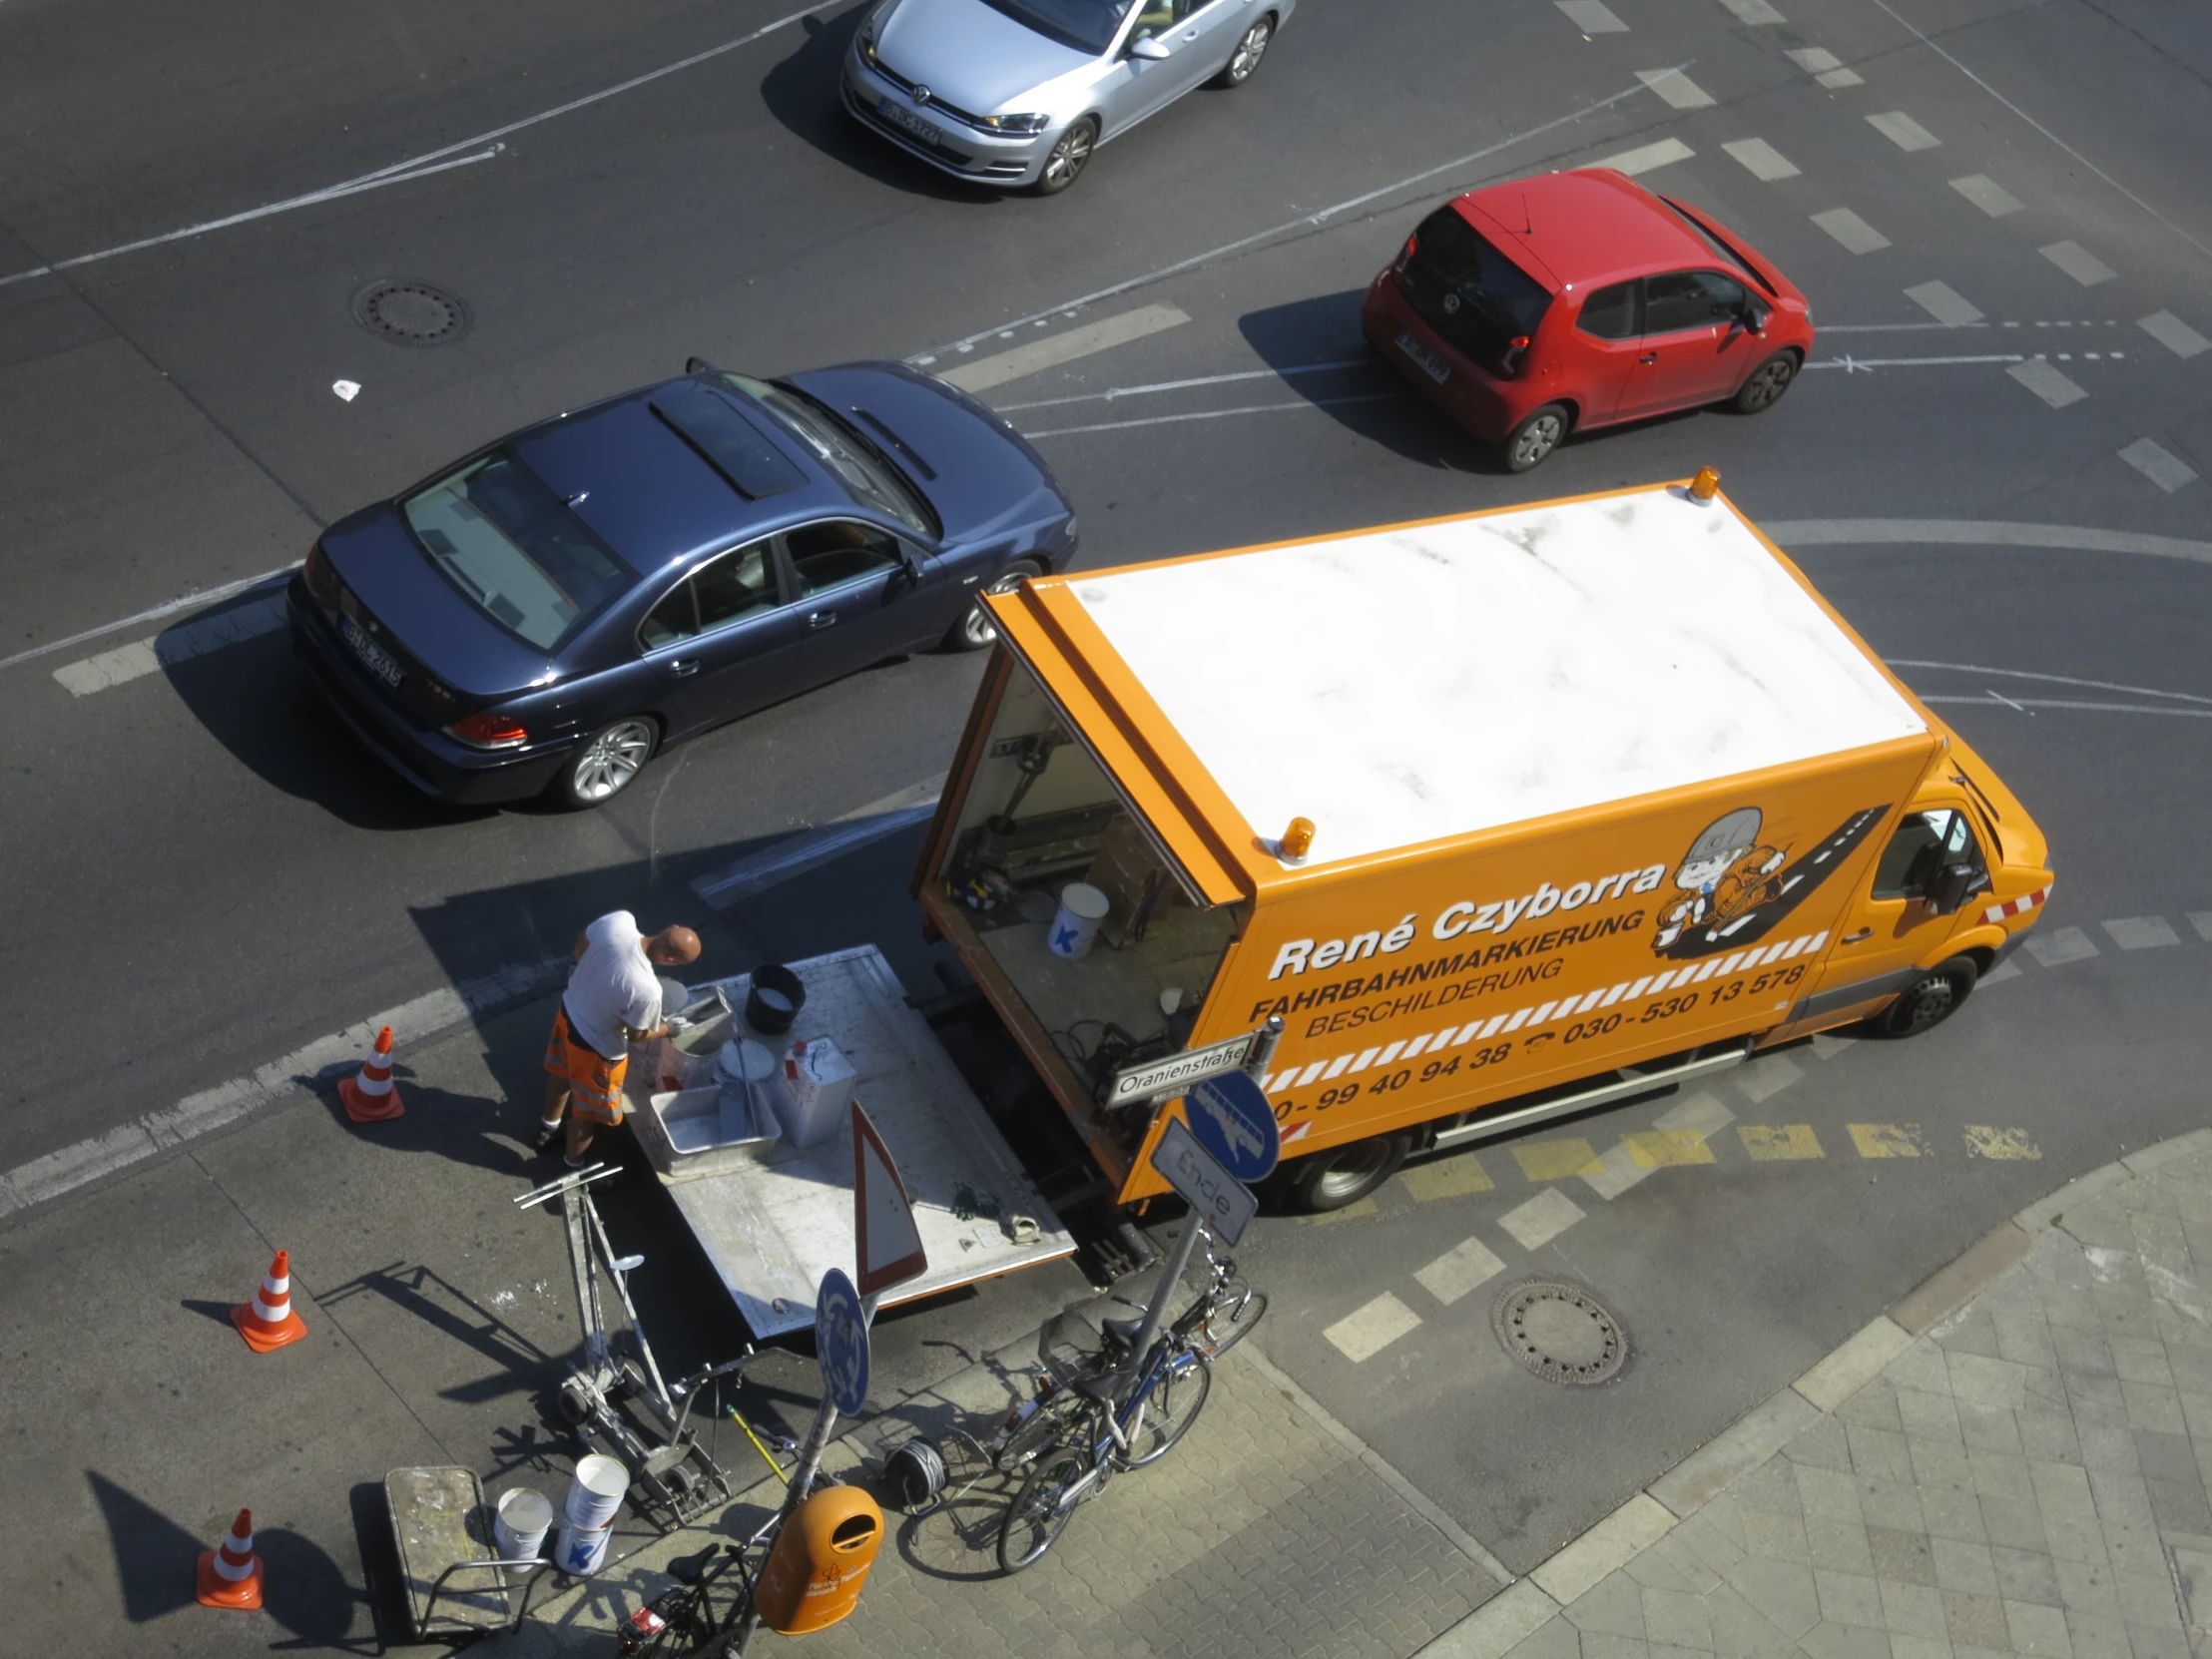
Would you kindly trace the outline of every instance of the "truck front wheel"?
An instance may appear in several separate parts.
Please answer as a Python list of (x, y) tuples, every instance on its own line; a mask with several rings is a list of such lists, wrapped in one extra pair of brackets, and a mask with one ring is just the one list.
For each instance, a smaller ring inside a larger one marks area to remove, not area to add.
[(1979, 974), (1972, 958), (1962, 955), (1946, 960), (1913, 982), (1873, 1022), (1880, 1034), (1891, 1037), (1906, 1037), (1922, 1033), (1944, 1021), (1969, 995)]
[(1410, 1147), (1406, 1135), (1392, 1134), (1355, 1141), (1296, 1161), (1285, 1169), (1280, 1189), (1289, 1209), (1311, 1213), (1323, 1213), (1343, 1209), (1376, 1191), (1400, 1167)]

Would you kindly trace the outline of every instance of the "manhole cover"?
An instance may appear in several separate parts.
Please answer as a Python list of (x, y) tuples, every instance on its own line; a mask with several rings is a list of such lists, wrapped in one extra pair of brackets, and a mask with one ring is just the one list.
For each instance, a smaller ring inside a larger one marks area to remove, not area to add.
[(351, 308), (355, 319), (378, 336), (407, 346), (427, 346), (453, 342), (466, 333), (471, 321), (469, 310), (459, 296), (432, 283), (410, 278), (384, 278), (367, 284), (354, 295)]
[(1524, 1368), (1543, 1380), (1564, 1384), (1584, 1385), (1607, 1382), (1619, 1373), (1629, 1355), (1626, 1335), (1614, 1317), (1583, 1288), (1559, 1282), (1535, 1282), (1508, 1289), (1498, 1297), (1492, 1308), (1492, 1327), (1507, 1354)]

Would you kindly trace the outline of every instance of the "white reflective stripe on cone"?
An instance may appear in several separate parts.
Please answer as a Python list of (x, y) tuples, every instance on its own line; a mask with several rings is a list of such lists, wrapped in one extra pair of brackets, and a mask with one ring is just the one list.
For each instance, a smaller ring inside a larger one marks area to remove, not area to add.
[(273, 1276), (265, 1276), (260, 1294), (265, 1298), (280, 1301), (288, 1300), (289, 1274), (280, 1277)]
[(289, 1316), (288, 1299), (281, 1299), (272, 1307), (263, 1297), (258, 1296), (253, 1305), (256, 1318), (265, 1323), (276, 1324), (283, 1322)]
[(389, 1092), (392, 1086), (388, 1067), (381, 1075), (375, 1074), (365, 1066), (356, 1081), (357, 1090), (364, 1094), (380, 1095)]
[(243, 1580), (251, 1576), (254, 1563), (254, 1558), (250, 1551), (243, 1559), (233, 1562), (227, 1549), (217, 1552), (214, 1563), (217, 1573), (224, 1578), (234, 1582)]

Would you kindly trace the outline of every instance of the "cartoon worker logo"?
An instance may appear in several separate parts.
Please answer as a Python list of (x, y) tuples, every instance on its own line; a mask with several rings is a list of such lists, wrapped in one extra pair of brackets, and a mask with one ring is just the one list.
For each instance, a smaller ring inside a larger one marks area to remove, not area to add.
[(1673, 875), (1678, 895), (1659, 909), (1653, 953), (1673, 959), (1691, 959), (1758, 939), (1845, 861), (1881, 821), (1888, 808), (1865, 809), (1854, 814), (1806, 854), (1790, 861), (1794, 835), (1768, 834), (1761, 810), (1746, 806), (1723, 815), (1695, 837)]
[(1770, 891), (1775, 873), (1786, 862), (1787, 850), (1761, 843), (1762, 815), (1757, 808), (1742, 808), (1726, 814), (1697, 835), (1674, 874), (1674, 883), (1683, 894), (1661, 908), (1653, 950), (1663, 953), (1689, 928), (1701, 925), (1717, 930), (1776, 892)]

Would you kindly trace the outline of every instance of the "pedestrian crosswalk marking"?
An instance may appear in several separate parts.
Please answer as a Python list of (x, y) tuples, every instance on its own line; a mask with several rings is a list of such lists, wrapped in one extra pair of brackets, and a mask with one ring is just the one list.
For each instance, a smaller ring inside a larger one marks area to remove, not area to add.
[(2038, 1147), (2023, 1130), (1995, 1126), (1969, 1125), (1963, 1129), (1963, 1138), (1970, 1155), (1993, 1160), (2039, 1160), (2041, 1155)]
[(1596, 1161), (1594, 1151), (1587, 1139), (1574, 1138), (1562, 1140), (1515, 1145), (1511, 1151), (1528, 1181), (1539, 1182), (1562, 1180), (1582, 1172)]
[(1923, 1156), (1927, 1149), (1919, 1124), (1855, 1124), (1845, 1126), (1862, 1156), (1869, 1159), (1916, 1158)]
[(1362, 1363), (1393, 1342), (1419, 1327), (1421, 1319), (1393, 1295), (1385, 1292), (1326, 1329), (1322, 1335), (1354, 1364)]
[(1826, 1154), (1810, 1124), (1786, 1125), (1739, 1125), (1738, 1133), (1747, 1152), (1755, 1161), (1794, 1161), (1822, 1159)]
[(1655, 1131), (1627, 1134), (1623, 1139), (1638, 1166), (1650, 1169), (1712, 1164), (1716, 1159), (1704, 1135), (1692, 1130)]
[(1591, 1165), (1578, 1172), (1593, 1192), (1609, 1202), (1650, 1175), (1653, 1169), (1638, 1163), (1630, 1146), (1625, 1141), (1609, 1149)]
[(1495, 1190), (1494, 1183), (1476, 1156), (1466, 1153), (1449, 1158), (1411, 1166), (1402, 1172), (1401, 1181), (1416, 1202), (1427, 1202)]
[(2104, 930), (2121, 950), (2132, 950), (2177, 945), (2181, 942), (2179, 935), (2163, 917), (2155, 915), (2112, 919), (2101, 923)]

